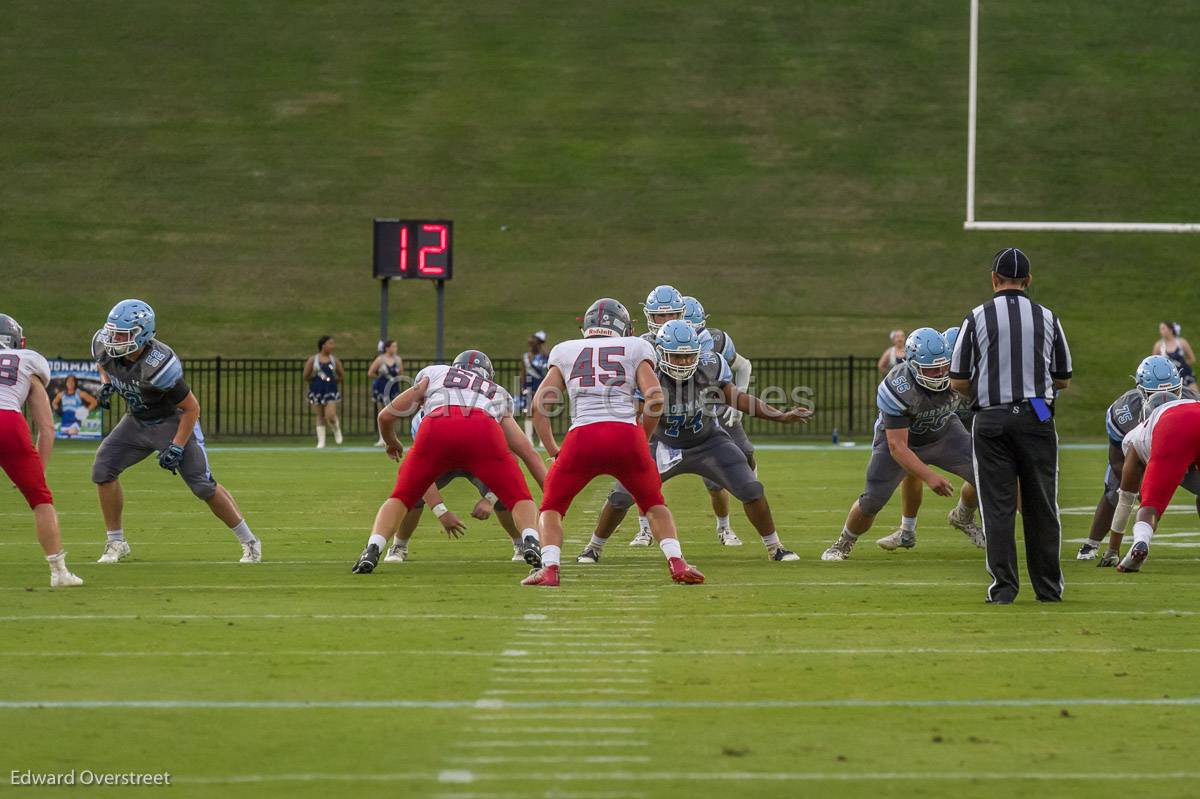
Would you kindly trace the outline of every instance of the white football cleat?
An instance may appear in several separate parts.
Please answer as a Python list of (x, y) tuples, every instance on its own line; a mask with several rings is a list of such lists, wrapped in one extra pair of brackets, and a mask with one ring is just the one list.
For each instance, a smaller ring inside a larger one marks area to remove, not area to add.
[(247, 543), (242, 543), (243, 555), (239, 562), (242, 563), (258, 563), (262, 561), (261, 541), (257, 540)]
[(50, 586), (54, 588), (83, 586), (84, 581), (64, 568), (62, 571), (51, 571)]
[(519, 544), (513, 544), (513, 555), (510, 561), (517, 562), (524, 562), (523, 547)]
[(963, 532), (977, 548), (982, 549), (986, 548), (986, 538), (983, 530), (973, 519), (974, 513), (970, 511), (961, 515), (957, 506), (949, 514), (947, 518), (949, 525)]
[(384, 562), (406, 562), (408, 553), (406, 542), (394, 541), (392, 545), (388, 550), (384, 558)]
[(107, 541), (101, 557), (96, 562), (102, 564), (115, 563), (127, 557), (131, 554), (131, 549), (128, 543), (123, 540), (113, 540)]
[(821, 554), (821, 561), (843, 561), (849, 557), (857, 539), (849, 537), (844, 534), (840, 534), (837, 540)]
[(876, 543), (883, 549), (887, 551), (894, 551), (899, 548), (913, 548), (916, 544), (916, 539), (915, 530), (907, 533), (903, 528), (899, 528), (888, 536), (878, 539)]
[(717, 539), (719, 544), (723, 546), (735, 547), (742, 546), (743, 543), (730, 527), (722, 527), (717, 529)]
[(630, 541), (629, 546), (648, 546), (654, 541), (648, 528), (639, 528), (639, 530), (635, 537)]
[(1088, 561), (1097, 559), (1100, 555), (1101, 542), (1093, 541), (1089, 539), (1082, 544), (1076, 555), (1076, 559), (1080, 561)]

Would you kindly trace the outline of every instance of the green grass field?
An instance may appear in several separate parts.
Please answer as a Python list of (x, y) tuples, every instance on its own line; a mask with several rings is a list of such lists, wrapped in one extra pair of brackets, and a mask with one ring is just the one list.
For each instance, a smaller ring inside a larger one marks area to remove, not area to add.
[[(1143, 574), (1121, 575), (1070, 559), (1090, 520), (1105, 459), (1101, 449), (1067, 449), (1062, 457), (1066, 602), (1039, 606), (1026, 588), (1014, 607), (987, 607), (982, 556), (944, 522), (950, 501), (926, 495), (917, 550), (887, 554), (865, 539), (849, 562), (828, 565), (817, 560), (861, 488), (865, 448), (761, 451), (761, 471), (785, 542), (804, 556), (801, 563), (772, 565), (756, 542), (735, 550), (718, 548), (699, 481), (674, 481), (667, 488), (688, 555), (709, 577), (700, 588), (671, 585), (659, 552), (627, 548), (628, 523), (597, 567), (567, 565), (561, 590), (524, 589), (502, 532), (493, 522), (473, 522), (465, 540), (449, 543), (424, 521), (405, 565), (385, 564), (371, 577), (349, 574), (378, 502), (390, 488), (394, 466), (378, 453), (216, 447), (212, 463), (265, 543), (261, 566), (238, 566), (236, 542), (180, 484), (149, 461), (126, 474), (127, 529), (135, 557), (114, 567), (95, 566), (104, 535), (88, 473), (89, 449), (61, 447), (50, 468), (72, 566), (88, 583), (72, 591), (50, 592), (26, 510), (11, 490), (0, 508), (5, 533), (0, 541), (0, 772), (81, 770), (171, 772), (170, 796), (411, 796), (471, 799), (740, 796), (1007, 797), (1035, 792), (1060, 797), (1127, 797), (1131, 785), (1157, 797), (1194, 797), (1200, 774), (1190, 765), (1200, 730), (1197, 551), (1200, 541), (1194, 510), (1168, 515)], [(567, 555), (584, 540), (607, 485), (587, 488), (569, 519)], [(450, 507), (469, 511), (470, 488), (461, 483), (448, 491)], [(893, 501), (874, 532), (883, 536), (899, 513)], [(56, 789), (5, 789), (10, 796), (54, 796)], [(110, 795), (108, 791), (63, 788), (62, 795)], [(744, 538), (753, 532), (739, 512), (734, 524)]]
[[(3, 310), (20, 315), (34, 344), (51, 354), (80, 355), (113, 301), (141, 295), (159, 309), (161, 337), (186, 356), (307, 355), (322, 332), (338, 335), (341, 355), (368, 355), (376, 343), (378, 295), (368, 273), (372, 216), (447, 216), (456, 220), (458, 276), (449, 289), (447, 347), (516, 356), (529, 332), (544, 327), (555, 341), (572, 334), (575, 318), (597, 296), (614, 295), (632, 307), (664, 280), (698, 295), (749, 356), (878, 355), (890, 328), (953, 324), (986, 295), (990, 254), (1018, 243), (1033, 257), (1036, 296), (1060, 312), (1076, 354), (1076, 385), (1059, 418), (1068, 435), (1099, 435), (1099, 416), (1155, 340), (1158, 320), (1178, 317), (1192, 334), (1199, 292), (1195, 236), (964, 233), (968, 0), (727, 2), (460, 2), (435, 9), (378, 0), (186, 4), (111, 0), (72, 6), (13, 0), (0, 27), (0, 68), (8, 85), (0, 130), (6, 173), (0, 188)], [(1199, 222), (1200, 164), (1193, 134), (1200, 124), (1200, 18), (1188, 0), (1165, 0), (1149, 8), (1114, 0), (1023, 1), (983, 5), (980, 40), (978, 203), (980, 219)], [(406, 355), (431, 355), (432, 288), (396, 286), (392, 329)]]

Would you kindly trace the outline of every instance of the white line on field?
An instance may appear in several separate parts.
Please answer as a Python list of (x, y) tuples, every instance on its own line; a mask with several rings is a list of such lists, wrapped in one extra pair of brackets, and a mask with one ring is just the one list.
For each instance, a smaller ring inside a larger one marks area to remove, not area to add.
[[(570, 690), (574, 694), (607, 695), (641, 695), (653, 693), (650, 689), (612, 688), (574, 688)], [(545, 688), (541, 686), (531, 688), (519, 689), (484, 689), (483, 694), (487, 696), (540, 695), (545, 694)]]
[[(564, 668), (519, 668), (493, 667), (491, 671), (502, 673), (535, 674), (565, 674), (595, 673), (610, 674), (614, 671), (612, 667), (584, 668), (568, 666)], [(619, 669), (619, 673), (644, 674), (652, 672), (650, 668), (631, 668), (623, 667)]]
[[(638, 755), (613, 755), (543, 756), (539, 755), (536, 759), (538, 764), (554, 764), (575, 763), (598, 764), (627, 763), (647, 763), (651, 761), (650, 756)], [(518, 756), (470, 756), (456, 757), (453, 762), (471, 765), (480, 765), (510, 763), (529, 763), (530, 758), (527, 754)], [(537, 794), (528, 794), (535, 797)]]
[[(562, 721), (564, 716), (560, 713), (513, 713), (495, 710), (482, 715), (471, 716), (469, 720), (479, 722), (516, 721), (536, 721), (547, 720)], [(628, 721), (651, 720), (657, 717), (651, 714), (633, 713), (616, 713), (600, 714), (570, 713), (570, 721)]]
[[(547, 682), (558, 684), (642, 684), (646, 683), (646, 678), (610, 678), (582, 677), (578, 678), (566, 677), (546, 678)], [(528, 679), (520, 677), (493, 677), (491, 682), (500, 683), (529, 683)], [(530, 673), (527, 669), (526, 673)]]
[(1103, 696), (1084, 698), (855, 699), (799, 700), (677, 700), (635, 699), (557, 700), (524, 700), (518, 701), (495, 699), (471, 700), (263, 700), (0, 700), (0, 710), (47, 709), (156, 709), (181, 710), (420, 709), (601, 709), (624, 708), (647, 709), (821, 709), (953, 707), (1169, 706), (1200, 707), (1200, 696), (1171, 698), (1167, 697), (1136, 698)]
[(469, 731), (475, 734), (496, 735), (557, 734), (632, 734), (639, 730), (635, 727), (499, 727), (476, 728)]
[(453, 743), (454, 746), (464, 748), (514, 748), (537, 747), (557, 748), (561, 747), (580, 748), (592, 747), (605, 748), (624, 748), (643, 747), (648, 745), (648, 741), (642, 740), (612, 741), (592, 741), (570, 742), (554, 740), (526, 740), (524, 741), (464, 741)]

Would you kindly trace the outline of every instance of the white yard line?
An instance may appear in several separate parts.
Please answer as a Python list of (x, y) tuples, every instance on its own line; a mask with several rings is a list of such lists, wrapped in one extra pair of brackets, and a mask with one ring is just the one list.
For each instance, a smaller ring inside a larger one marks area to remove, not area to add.
[(511, 736), (516, 735), (545, 734), (632, 734), (639, 731), (637, 727), (479, 727), (469, 731), (474, 734)]
[(493, 709), (497, 710), (530, 709), (758, 709), (839, 709), (973, 707), (1168, 706), (1183, 707), (1200, 707), (1200, 696), (1139, 698), (1103, 696), (1076, 698), (1006, 698), (914, 699), (738, 700), (597, 699), (593, 700), (530, 700), (514, 701), (495, 699), (427, 700), (179, 700), (163, 699), (121, 700), (0, 700), (0, 710), (49, 709), (125, 709), (211, 710), (410, 709)]
[(487, 748), (531, 748), (536, 747), (559, 748), (586, 748), (590, 747), (605, 748), (628, 748), (645, 747), (650, 743), (645, 740), (603, 741), (571, 741), (549, 740), (523, 740), (521, 741), (466, 741), (454, 742), (453, 746), (472, 749)]

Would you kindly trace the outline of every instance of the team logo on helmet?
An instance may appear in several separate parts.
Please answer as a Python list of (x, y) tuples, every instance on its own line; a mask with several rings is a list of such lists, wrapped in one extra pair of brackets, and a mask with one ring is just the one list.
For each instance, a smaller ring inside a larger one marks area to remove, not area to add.
[(685, 320), (671, 320), (662, 326), (656, 337), (657, 368), (666, 375), (680, 381), (686, 380), (692, 377), (698, 369), (701, 347), (698, 332)]
[(470, 349), (459, 353), (452, 362), (453, 366), (475, 373), (488, 380), (494, 380), (494, 369), (489, 357), (479, 350)]
[(13, 318), (5, 314), (0, 314), (0, 349), (21, 349), (25, 347), (26, 340), (24, 335), (22, 326)]
[(656, 335), (665, 323), (673, 319), (682, 319), (685, 311), (684, 299), (680, 292), (670, 285), (659, 285), (652, 290), (643, 304), (643, 308), (647, 323), (648, 330)]
[(933, 391), (946, 391), (950, 385), (949, 371), (951, 350), (942, 334), (933, 328), (923, 327), (912, 332), (905, 343), (906, 362), (917, 383)]
[(708, 316), (699, 300), (690, 296), (684, 296), (684, 302), (685, 310), (682, 318), (698, 332), (704, 330), (706, 326)]
[(120, 302), (112, 308), (100, 333), (100, 341), (109, 356), (116, 357), (127, 355), (140, 349), (153, 340), (156, 329), (155, 313), (147, 303), (136, 299), (127, 299)]
[(627, 310), (620, 302), (610, 298), (603, 298), (594, 302), (587, 310), (584, 315), (581, 331), (584, 338), (588, 338), (600, 336), (621, 337), (629, 335), (632, 331), (632, 323)]

